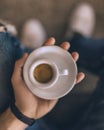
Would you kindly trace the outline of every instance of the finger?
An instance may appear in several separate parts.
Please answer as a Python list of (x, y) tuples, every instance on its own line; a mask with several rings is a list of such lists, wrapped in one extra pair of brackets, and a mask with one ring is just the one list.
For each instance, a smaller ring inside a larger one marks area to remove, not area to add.
[(17, 61), (16, 60), (15, 66), (16, 70), (22, 67), (23, 67), (24, 64), (28, 56), (28, 54), (26, 52), (22, 57), (22, 58)]
[(44, 44), (45, 46), (49, 46), (54, 45), (56, 41), (54, 37), (52, 37), (48, 39)]
[(59, 46), (66, 50), (68, 50), (70, 47), (70, 43), (68, 42), (64, 42)]
[(73, 52), (72, 55), (72, 56), (75, 61), (76, 62), (79, 58), (79, 54), (77, 52)]
[(22, 58), (17, 61), (16, 62), (15, 64), (13, 76), (18, 77), (18, 78), (21, 77), (21, 71), (24, 64), (28, 56), (28, 55), (29, 54), (25, 53)]
[(80, 72), (79, 74), (78, 72), (76, 84), (80, 83), (85, 77), (85, 74), (82, 72)]

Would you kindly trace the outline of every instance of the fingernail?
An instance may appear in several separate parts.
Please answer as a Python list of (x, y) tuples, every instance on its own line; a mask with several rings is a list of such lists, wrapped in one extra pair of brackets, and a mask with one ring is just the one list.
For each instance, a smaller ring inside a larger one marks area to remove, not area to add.
[(28, 53), (24, 53), (23, 56), (24, 57), (28, 57)]
[(50, 37), (45, 43), (46, 44), (51, 42), (51, 45), (55, 43), (55, 41), (56, 41), (54, 37)]

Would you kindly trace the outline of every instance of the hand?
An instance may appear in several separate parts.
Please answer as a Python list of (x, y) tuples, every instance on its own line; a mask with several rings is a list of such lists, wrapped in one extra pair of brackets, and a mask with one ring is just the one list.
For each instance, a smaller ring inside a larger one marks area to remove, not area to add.
[[(28, 56), (28, 54), (24, 54), (24, 55), (21, 59), (16, 62), (12, 78), (12, 83), (14, 91), (16, 101), (16, 105), (19, 109), (21, 112), (30, 117), (33, 118), (37, 119), (43, 116), (53, 109), (53, 108), (57, 102), (58, 100), (59, 99), (55, 100), (48, 100), (42, 99), (32, 94), (28, 88), (27, 87), (23, 79), (22, 74), (22, 70), (25, 62)], [(54, 38), (50, 38), (44, 45), (53, 45), (55, 44), (55, 40)], [(70, 46), (71, 45), (67, 42), (65, 42), (61, 44), (61, 46), (63, 49), (68, 50)], [(83, 73), (79, 73), (77, 77), (77, 83), (78, 83), (84, 78), (84, 74)], [(78, 53), (74, 52), (73, 51), (72, 55), (75, 61), (77, 61), (79, 56)]]

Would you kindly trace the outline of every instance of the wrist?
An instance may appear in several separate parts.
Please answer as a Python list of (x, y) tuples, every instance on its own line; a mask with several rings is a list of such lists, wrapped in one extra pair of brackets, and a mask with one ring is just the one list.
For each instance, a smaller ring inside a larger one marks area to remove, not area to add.
[(25, 106), (22, 106), (16, 102), (15, 105), (19, 110), (22, 114), (26, 115), (27, 117), (37, 119), (36, 116), (36, 112), (34, 111), (36, 111), (34, 107), (35, 106), (27, 106), (29, 107)]
[(24, 123), (15, 117), (15, 116), (11, 111), (9, 107), (1, 116), (0, 119), (0, 126), (1, 130), (5, 130), (3, 129), (8, 130), (15, 130), (13, 129), (18, 130), (24, 130), (27, 126), (28, 128), (28, 125)]
[(15, 117), (26, 124), (30, 126), (34, 124), (35, 123), (35, 119), (33, 118), (28, 117), (28, 116), (21, 112), (15, 104), (16, 103), (11, 103), (10, 107), (12, 112), (15, 116)]

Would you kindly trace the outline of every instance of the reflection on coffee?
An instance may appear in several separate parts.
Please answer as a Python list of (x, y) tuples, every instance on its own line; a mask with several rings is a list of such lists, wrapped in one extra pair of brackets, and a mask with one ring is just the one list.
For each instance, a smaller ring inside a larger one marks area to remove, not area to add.
[(48, 64), (44, 63), (39, 65), (35, 68), (34, 73), (34, 77), (38, 82), (43, 83), (47, 83), (52, 79), (53, 75), (53, 70), (51, 66)]

